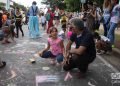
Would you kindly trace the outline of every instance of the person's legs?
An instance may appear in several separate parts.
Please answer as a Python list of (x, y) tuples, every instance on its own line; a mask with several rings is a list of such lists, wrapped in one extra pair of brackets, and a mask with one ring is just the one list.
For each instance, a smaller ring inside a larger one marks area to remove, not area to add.
[(63, 54), (58, 54), (60, 55), (56, 56), (56, 59), (58, 63), (61, 63), (62, 62), (64, 57), (63, 58)]
[(86, 73), (88, 69), (88, 64), (90, 63), (87, 63), (83, 64), (85, 63), (81, 64), (80, 63), (79, 67), (78, 67), (81, 73), (84, 74)]
[(103, 24), (104, 30), (104, 36), (107, 36), (107, 29), (106, 24)]
[(35, 33), (36, 37), (39, 37), (40, 35), (39, 24), (38, 20), (39, 22), (38, 17), (34, 17), (34, 22), (35, 26), (34, 30), (35, 28)]
[(46, 51), (45, 53), (44, 51), (41, 57), (44, 58), (51, 58), (50, 64), (51, 63), (53, 66), (55, 63), (55, 56), (50, 52), (52, 51)]
[(14, 30), (15, 26), (14, 25), (10, 25), (11, 34), (13, 38), (15, 37), (15, 33)]
[(52, 51), (46, 51), (45, 53), (44, 51), (41, 57), (43, 58), (47, 58), (56, 57), (50, 52)]
[(34, 38), (33, 34), (34, 32), (34, 25), (33, 16), (31, 16), (30, 15), (28, 24), (29, 30), (29, 36), (30, 38)]
[(91, 62), (92, 58), (91, 58), (86, 55), (82, 55), (82, 56), (74, 54), (73, 56), (74, 60), (75, 64), (76, 62), (77, 69), (78, 67), (81, 73), (86, 73), (88, 68), (88, 64)]
[(67, 62), (64, 66), (63, 64), (63, 68), (65, 71), (69, 71), (73, 69), (74, 68), (76, 68), (76, 65), (73, 59), (71, 59), (70, 58), (69, 63)]
[(16, 23), (16, 33), (18, 39), (19, 36), (19, 27)]
[(50, 21), (49, 19), (48, 24), (47, 33), (49, 34), (50, 25)]
[(117, 24), (112, 22), (111, 22), (109, 31), (108, 32), (107, 38), (108, 37), (109, 38), (112, 45), (114, 44), (115, 36), (115, 29), (117, 26)]
[(19, 25), (20, 30), (22, 34), (23, 37), (24, 35), (24, 33), (22, 29), (22, 25)]
[(3, 30), (4, 38), (3, 36), (2, 44), (11, 43), (9, 40), (8, 42), (8, 40), (10, 33), (9, 27), (4, 27)]
[(103, 21), (104, 31), (104, 36), (108, 37), (107, 36), (107, 34), (109, 29), (109, 25), (110, 17), (108, 16), (109, 17), (104, 17), (104, 21), (103, 19), (104, 23)]

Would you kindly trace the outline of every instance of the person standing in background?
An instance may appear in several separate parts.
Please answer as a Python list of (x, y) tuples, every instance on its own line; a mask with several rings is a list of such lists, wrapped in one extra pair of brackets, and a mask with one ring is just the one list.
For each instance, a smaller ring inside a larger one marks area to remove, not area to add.
[(104, 32), (104, 36), (108, 36), (107, 35), (109, 29), (109, 25), (111, 12), (111, 8), (112, 8), (111, 4), (111, 0), (104, 0), (103, 9), (103, 20)]
[(49, 32), (50, 29), (53, 25), (53, 21), (54, 15), (50, 9), (48, 9), (48, 11), (46, 15), (46, 19), (48, 22), (48, 26), (47, 31), (48, 35), (50, 31)]
[(59, 10), (56, 6), (55, 13), (54, 11), (55, 14), (55, 18), (54, 16), (55, 20), (55, 25), (58, 26), (59, 22)]
[(16, 35), (17, 39), (19, 36), (19, 29), (21, 31), (22, 35), (23, 38), (24, 34), (24, 33), (22, 29), (22, 16), (18, 8), (16, 11), (15, 17), (16, 21), (15, 20), (16, 32), (17, 37)]
[(112, 2), (113, 6), (114, 6), (112, 10), (110, 22), (110, 26), (107, 36), (110, 40), (111, 44), (114, 49), (115, 45), (114, 47), (115, 35), (115, 30), (117, 27), (120, 21), (120, 9), (119, 0), (113, 0)]
[(42, 26), (44, 29), (45, 31), (46, 27), (46, 19), (44, 15), (44, 13), (42, 13), (41, 16), (41, 20)]
[(37, 4), (34, 0), (32, 4), (32, 5), (29, 10), (29, 20), (28, 24), (29, 30), (29, 37), (32, 38), (36, 38), (40, 37), (39, 23), (39, 19), (37, 15), (39, 14), (39, 10), (37, 6), (36, 7)]

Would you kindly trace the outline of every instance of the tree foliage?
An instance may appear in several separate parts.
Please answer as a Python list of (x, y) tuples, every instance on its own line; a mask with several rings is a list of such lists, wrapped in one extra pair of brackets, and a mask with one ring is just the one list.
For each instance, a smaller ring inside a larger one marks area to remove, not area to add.
[(51, 9), (52, 8), (54, 11), (55, 7), (58, 7), (60, 9), (65, 9), (66, 8), (66, 4), (63, 3), (64, 0), (44, 0), (40, 3), (44, 4), (49, 5)]
[(24, 5), (20, 5), (20, 4), (14, 2), (13, 7), (14, 8), (19, 8), (23, 10), (24, 11), (26, 11), (26, 7)]
[[(76, 11), (80, 11), (82, 7), (81, 2), (81, 0), (47, 0), (43, 0), (42, 3), (48, 5), (52, 8), (54, 9), (55, 6), (57, 6), (61, 9), (66, 9), (68, 11), (72, 11), (72, 12)], [(104, 0), (89, 0), (90, 1), (97, 2), (100, 7), (102, 7), (103, 3)], [(88, 0), (86, 0), (87, 3)], [(62, 2), (64, 1), (64, 3)]]
[(3, 9), (5, 9), (5, 3), (0, 2), (0, 10)]
[[(17, 3), (13, 2), (15, 4), (11, 5), (10, 6), (10, 7), (15, 8), (19, 8), (25, 11), (26, 9), (26, 7)], [(5, 9), (5, 5), (7, 4), (0, 2), (0, 9)]]

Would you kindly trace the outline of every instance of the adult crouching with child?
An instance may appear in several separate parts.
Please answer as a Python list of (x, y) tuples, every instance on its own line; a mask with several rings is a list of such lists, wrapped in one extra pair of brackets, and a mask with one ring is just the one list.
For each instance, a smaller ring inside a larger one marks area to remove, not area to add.
[[(88, 69), (89, 64), (93, 62), (96, 57), (96, 52), (95, 45), (93, 37), (93, 35), (86, 29), (84, 27), (83, 20), (82, 22), (79, 18), (75, 18), (71, 20), (71, 24), (73, 28), (73, 33), (71, 37), (70, 38), (69, 42), (67, 43), (66, 50), (64, 58), (66, 59), (65, 62), (64, 66), (63, 67), (64, 70), (68, 72), (72, 69), (74, 68), (78, 68), (80, 70), (80, 74), (78, 75), (82, 75), (78, 77), (83, 77), (86, 73)], [(76, 46), (75, 48), (71, 48), (71, 46), (75, 41)]]

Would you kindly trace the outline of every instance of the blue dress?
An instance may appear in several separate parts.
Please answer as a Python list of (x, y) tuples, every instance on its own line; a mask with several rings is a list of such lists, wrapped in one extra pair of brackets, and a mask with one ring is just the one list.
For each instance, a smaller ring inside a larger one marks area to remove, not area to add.
[(29, 37), (32, 38), (39, 38), (40, 36), (39, 23), (38, 16), (37, 18), (38, 11), (38, 7), (34, 5), (30, 7), (29, 12), (29, 20), (28, 24), (29, 30)]

